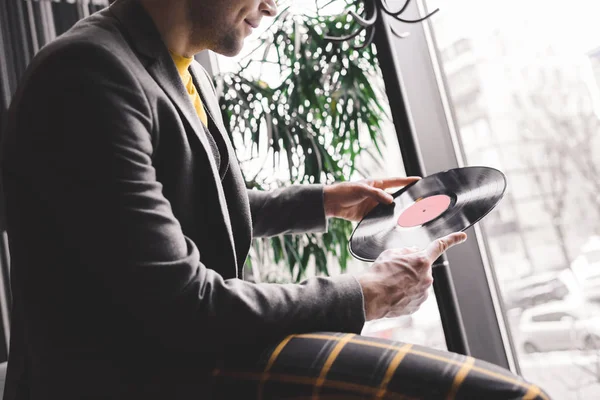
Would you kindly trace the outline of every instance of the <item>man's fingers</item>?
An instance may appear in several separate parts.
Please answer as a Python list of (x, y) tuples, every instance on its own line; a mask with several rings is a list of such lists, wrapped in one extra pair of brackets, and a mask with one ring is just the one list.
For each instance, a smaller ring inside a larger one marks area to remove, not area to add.
[(378, 180), (378, 186), (382, 189), (387, 189), (397, 187), (402, 187), (412, 183), (421, 179), (420, 177), (413, 176), (415, 177), (403, 177), (387, 178)]
[(367, 195), (371, 197), (380, 203), (389, 204), (393, 202), (393, 196), (383, 190), (379, 189), (366, 185), (365, 184), (365, 188)]
[(429, 261), (432, 263), (451, 247), (465, 241), (468, 236), (463, 232), (456, 232), (436, 240), (429, 244), (427, 248), (424, 251), (425, 254)]

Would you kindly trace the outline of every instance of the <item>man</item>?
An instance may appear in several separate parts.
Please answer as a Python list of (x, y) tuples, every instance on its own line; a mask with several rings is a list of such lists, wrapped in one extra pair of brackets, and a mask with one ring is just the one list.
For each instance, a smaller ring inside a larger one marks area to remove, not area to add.
[(387, 251), (362, 275), (310, 279), (299, 285), (252, 284), (239, 278), (252, 236), (324, 230), (328, 216), (358, 220), (378, 202), (391, 202), (385, 188), (411, 183), (414, 178), (294, 187), (269, 193), (246, 190), (207, 74), (191, 57), (205, 48), (230, 56), (239, 53), (244, 39), (264, 16), (276, 15), (273, 0), (117, 0), (112, 6), (84, 20), (39, 53), (31, 63), (12, 104), (2, 144), (1, 162), (12, 259), (13, 310), (10, 354), (5, 399), (151, 399), (354, 398), (430, 398), (452, 396), (493, 398), (541, 397), (539, 389), (502, 370), (469, 358), (396, 343), (358, 338), (364, 321), (414, 312), (423, 301), (432, 282), (431, 263), (449, 247), (467, 238), (459, 232), (432, 243), (427, 249), (399, 249)]

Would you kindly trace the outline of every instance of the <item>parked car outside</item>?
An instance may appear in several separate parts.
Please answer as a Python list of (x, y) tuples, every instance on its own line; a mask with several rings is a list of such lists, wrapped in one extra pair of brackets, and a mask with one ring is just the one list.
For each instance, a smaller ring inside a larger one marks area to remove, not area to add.
[(521, 311), (539, 305), (558, 300), (564, 300), (574, 295), (578, 296), (581, 293), (579, 284), (574, 277), (571, 269), (563, 269), (565, 270), (540, 273), (519, 279), (506, 287), (503, 293), (504, 304), (507, 311), (514, 310)]
[(518, 336), (518, 340), (522, 349), (528, 353), (562, 350), (584, 349), (589, 350), (600, 349), (600, 308), (598, 304), (578, 299), (556, 301), (530, 308), (521, 313)]

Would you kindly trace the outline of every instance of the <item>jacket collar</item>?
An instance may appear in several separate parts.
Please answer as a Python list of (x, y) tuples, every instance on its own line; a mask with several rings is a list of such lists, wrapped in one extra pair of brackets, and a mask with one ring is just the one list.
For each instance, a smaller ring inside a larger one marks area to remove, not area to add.
[(117, 0), (109, 7), (109, 11), (122, 23), (122, 27), (128, 36), (129, 41), (132, 47), (140, 54), (153, 61), (161, 57), (165, 51), (168, 52), (156, 27), (152, 19), (139, 2), (135, 0)]

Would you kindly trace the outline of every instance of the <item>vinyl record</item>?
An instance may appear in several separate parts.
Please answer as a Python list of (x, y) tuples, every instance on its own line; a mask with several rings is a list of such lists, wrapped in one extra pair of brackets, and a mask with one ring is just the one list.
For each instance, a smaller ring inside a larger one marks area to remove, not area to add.
[(466, 230), (486, 215), (496, 206), (503, 196), (506, 188), (506, 177), (501, 171), (487, 167), (466, 167), (453, 169), (428, 176), (405, 187), (393, 194), (394, 201), (391, 205), (379, 204), (358, 224), (351, 236), (349, 245), (351, 254), (356, 258), (366, 261), (373, 261), (386, 249), (414, 246), (424, 248), (432, 241), (452, 233)]

